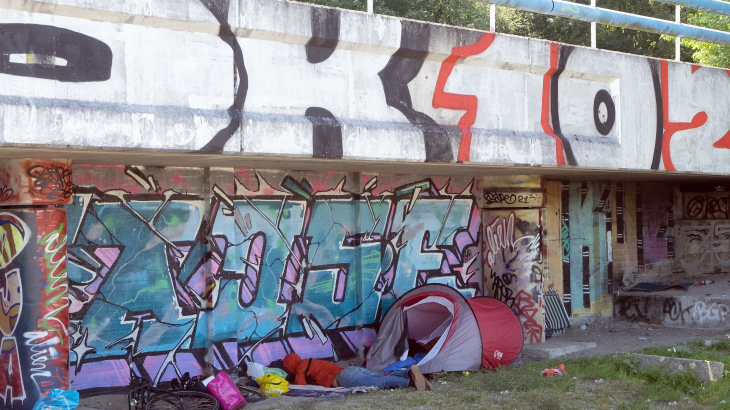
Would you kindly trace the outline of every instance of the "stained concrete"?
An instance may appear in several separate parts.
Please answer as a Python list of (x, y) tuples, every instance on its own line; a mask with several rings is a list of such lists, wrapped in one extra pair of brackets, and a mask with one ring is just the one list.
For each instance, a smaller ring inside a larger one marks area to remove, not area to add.
[(597, 347), (597, 343), (593, 342), (574, 342), (557, 338), (548, 339), (545, 343), (525, 345), (522, 351), (522, 356), (523, 360), (547, 360), (565, 356), (571, 354), (580, 352), (585, 350), (592, 349)]
[[(675, 280), (668, 278), (665, 283), (696, 282), (686, 291), (677, 288), (656, 292), (627, 291), (623, 290), (614, 295), (614, 315), (623, 320), (638, 322), (642, 322), (676, 328), (689, 328), (714, 329), (730, 327), (730, 282), (724, 275), (710, 274), (689, 274)], [(706, 281), (713, 281), (708, 285), (699, 285), (699, 279), (704, 277)]]
[(724, 364), (720, 362), (687, 359), (681, 358), (673, 358), (661, 356), (640, 354), (632, 354), (632, 358), (640, 360), (640, 368), (655, 367), (660, 368), (671, 374), (681, 372), (687, 370), (693, 370), (700, 381), (708, 383), (722, 379), (724, 368)]

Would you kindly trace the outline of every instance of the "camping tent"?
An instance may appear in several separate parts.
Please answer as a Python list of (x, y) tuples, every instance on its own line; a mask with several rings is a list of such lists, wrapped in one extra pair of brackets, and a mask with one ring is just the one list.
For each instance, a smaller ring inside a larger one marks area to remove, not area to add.
[(484, 368), (490, 369), (511, 364), (520, 354), (524, 338), (521, 324), (515, 313), (506, 305), (497, 299), (487, 297), (465, 298), (455, 289), (444, 285), (432, 284), (416, 288), (403, 295), (388, 310), (383, 319), (376, 339), (366, 356), (367, 369), (379, 374), (386, 367), (409, 356), (408, 338), (430, 348), (418, 365), (422, 373), (477, 370)]

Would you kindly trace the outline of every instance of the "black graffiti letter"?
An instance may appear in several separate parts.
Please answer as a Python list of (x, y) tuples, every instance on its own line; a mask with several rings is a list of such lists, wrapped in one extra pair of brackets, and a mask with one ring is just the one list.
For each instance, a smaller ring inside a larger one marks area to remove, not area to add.
[(340, 124), (332, 113), (325, 109), (317, 107), (311, 107), (306, 110), (305, 115), (309, 121), (313, 124), (313, 156), (317, 158), (343, 158), (342, 134)]
[[(31, 24), (0, 24), (0, 73), (18, 76), (57, 80), (63, 82), (85, 82), (106, 81), (111, 77), (112, 51), (104, 42), (77, 32), (52, 26)], [(32, 58), (28, 63), (11, 62), (11, 55), (20, 55), (23, 59)]]
[(430, 37), (430, 26), (424, 23), (402, 20), (401, 46), (392, 56), (388, 63), (378, 74), (383, 85), (387, 105), (401, 112), (408, 120), (412, 124), (417, 127), (423, 132), (426, 157), (426, 162), (453, 162), (454, 158), (448, 134), (431, 117), (414, 109), (408, 87), (408, 83), (414, 79), (420, 71), (427, 56)]

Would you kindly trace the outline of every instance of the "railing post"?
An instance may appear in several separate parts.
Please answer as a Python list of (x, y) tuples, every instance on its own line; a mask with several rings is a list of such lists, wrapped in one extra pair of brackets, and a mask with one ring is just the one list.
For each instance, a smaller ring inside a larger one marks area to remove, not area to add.
[[(675, 59), (676, 61), (680, 61), (680, 46), (681, 38), (676, 36), (675, 41)], [(681, 23), (681, 7), (680, 5), (676, 5), (675, 14), (675, 22), (677, 23)]]
[(367, 0), (367, 12), (371, 14), (373, 13), (374, 6), (373, 5), (373, 1), (375, 0)]
[(492, 32), (496, 32), (496, 5), (491, 3), (490, 8), (490, 31)]
[[(595, 49), (597, 48), (596, 33), (596, 22), (594, 21), (592, 22), (591, 23), (591, 48)], [(591, 0), (591, 7), (596, 7), (596, 0)]]

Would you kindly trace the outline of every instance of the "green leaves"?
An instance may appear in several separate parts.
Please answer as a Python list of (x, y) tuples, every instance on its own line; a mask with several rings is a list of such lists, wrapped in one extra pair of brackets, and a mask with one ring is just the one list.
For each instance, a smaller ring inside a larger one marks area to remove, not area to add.
[[(489, 4), (464, 0), (374, 0), (374, 13), (486, 31), (490, 28)], [(581, 21), (520, 11), (498, 6), (496, 20), (497, 32), (590, 47), (590, 23)], [(613, 27), (597, 25), (597, 47), (602, 49), (673, 60), (675, 56), (675, 45), (674, 38), (651, 33)], [(648, 0), (597, 0), (597, 7), (667, 20), (674, 21), (675, 5)], [(681, 40), (681, 60), (730, 68), (730, 47), (716, 45), (689, 40)], [(707, 12), (682, 10), (686, 23), (730, 32), (730, 17)], [(367, 0), (300, 0), (305, 2), (334, 7), (365, 11)], [(590, 4), (590, 0), (575, 0), (576, 3)]]
[[(730, 47), (715, 44), (705, 43), (693, 40), (687, 40), (683, 39), (682, 44), (691, 48), (693, 52), (692, 56), (695, 61), (701, 64), (721, 67), (730, 68)], [(725, 16), (703, 11), (697, 11), (689, 16), (687, 20), (691, 24), (723, 31), (730, 31), (730, 16)]]

